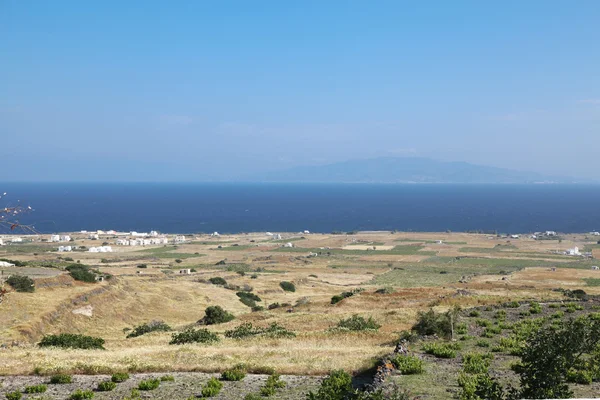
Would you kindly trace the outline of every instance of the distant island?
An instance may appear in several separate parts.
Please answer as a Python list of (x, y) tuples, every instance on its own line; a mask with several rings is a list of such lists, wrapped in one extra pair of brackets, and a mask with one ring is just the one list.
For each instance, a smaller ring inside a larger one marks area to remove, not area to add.
[(471, 164), (466, 162), (447, 162), (417, 157), (385, 157), (371, 159), (353, 160), (318, 166), (303, 166), (277, 171), (270, 172), (244, 179), (264, 182), (351, 183), (443, 183), (466, 184), (514, 184), (537, 183), (590, 183), (592, 182), (566, 177), (554, 176), (531, 172)]

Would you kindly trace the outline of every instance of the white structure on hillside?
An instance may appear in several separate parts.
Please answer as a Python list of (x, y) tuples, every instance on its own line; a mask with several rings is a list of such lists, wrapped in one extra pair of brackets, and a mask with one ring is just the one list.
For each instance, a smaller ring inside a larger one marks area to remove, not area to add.
[(154, 231), (150, 231), (150, 236), (153, 237), (158, 237), (159, 235), (159, 233), (158, 232), (153, 230)]
[(97, 233), (91, 233), (90, 235), (89, 233), (88, 239), (93, 240), (98, 240), (99, 238), (99, 234)]
[(50, 242), (59, 242), (60, 240), (60, 236), (58, 235), (51, 235), (49, 241)]
[(596, 236), (600, 236), (600, 232), (594, 231), (595, 232), (590, 232), (591, 235)]
[(179, 274), (190, 275), (191, 273), (191, 269), (181, 269), (180, 271), (179, 269)]
[(565, 252), (566, 255), (575, 256), (580, 256), (581, 254), (578, 247), (573, 247), (575, 248), (569, 249)]
[(110, 246), (101, 246), (97, 247), (90, 247), (88, 251), (94, 253), (102, 253), (113, 252), (112, 247)]
[(277, 234), (273, 236), (274, 240), (281, 240), (282, 238), (283, 237), (279, 234)]
[(72, 246), (59, 246), (58, 248), (58, 252), (71, 252), (72, 250)]
[(273, 236), (273, 233), (269, 232), (266, 232), (266, 235), (269, 236)]
[(213, 237), (219, 237), (220, 235), (219, 233), (215, 231), (216, 232), (214, 232), (210, 235)]
[(306, 230), (305, 229), (303, 233), (306, 234), (310, 234), (310, 231)]
[(71, 237), (68, 235), (61, 235), (60, 238), (60, 242), (67, 242), (71, 241)]
[(554, 231), (546, 231), (545, 234), (547, 236), (557, 236), (557, 233)]
[(11, 242), (14, 243), (19, 243), (23, 242), (23, 239), (19, 237), (15, 237), (11, 239)]
[(513, 234), (509, 236), (513, 239), (519, 239), (520, 237), (521, 236), (517, 234)]
[(287, 243), (283, 246), (286, 248), (292, 248), (294, 247), (292, 243), (290, 242)]
[(4, 239), (0, 238), (0, 246), (3, 246), (4, 244), (3, 240)]
[(15, 265), (11, 263), (4, 261), (0, 261), (0, 267), (14, 267)]
[(591, 269), (594, 270), (599, 270), (599, 267), (597, 266), (592, 266)]
[(185, 236), (181, 235), (176, 235), (174, 239), (174, 243), (178, 244), (185, 243), (186, 239), (185, 240)]
[(140, 246), (159, 245), (164, 244), (162, 245), (168, 244), (168, 237), (155, 237), (153, 238), (145, 238), (117, 239), (116, 245), (125, 246)]

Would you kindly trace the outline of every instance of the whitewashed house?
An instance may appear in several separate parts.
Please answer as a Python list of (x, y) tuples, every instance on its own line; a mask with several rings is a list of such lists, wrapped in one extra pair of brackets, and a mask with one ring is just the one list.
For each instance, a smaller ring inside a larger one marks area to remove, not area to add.
[(592, 266), (591, 269), (594, 270), (599, 270), (599, 267), (597, 266)]
[(306, 230), (304, 230), (303, 233), (306, 234), (310, 234), (310, 231)]
[(97, 253), (102, 253), (113, 252), (112, 247), (110, 246), (100, 246), (98, 247), (90, 247), (88, 251), (88, 252)]
[(578, 247), (573, 247), (575, 248), (569, 249), (564, 253), (567, 255), (573, 256), (577, 256), (581, 255), (581, 254)]
[(4, 261), (0, 261), (0, 267), (14, 267), (15, 265), (11, 263)]
[(179, 269), (179, 274), (188, 275), (192, 274), (191, 273), (191, 269), (181, 269), (180, 271)]
[(214, 232), (210, 235), (213, 237), (219, 237), (220, 235), (219, 233), (215, 231), (216, 232)]
[(591, 235), (596, 236), (600, 236), (600, 232), (594, 231), (595, 232), (590, 232)]
[(88, 239), (93, 240), (98, 240), (99, 238), (99, 234), (95, 233), (91, 233), (88, 237)]
[(58, 235), (51, 235), (49, 241), (50, 242), (59, 242), (60, 240), (60, 236)]
[(72, 250), (72, 246), (59, 246), (58, 248), (58, 252), (71, 252)]
[(546, 231), (545, 234), (547, 236), (557, 236), (557, 233), (554, 231)]
[(128, 246), (130, 242), (126, 239), (117, 239), (116, 244), (117, 245), (124, 246)]
[(273, 236), (274, 240), (281, 240), (282, 238), (283, 237), (279, 234), (277, 234)]
[(266, 232), (266, 236), (273, 236), (273, 233), (269, 232)]
[(174, 243), (178, 244), (185, 243), (186, 239), (185, 240), (185, 236), (181, 235), (176, 235), (174, 239)]
[(154, 231), (150, 231), (150, 236), (153, 237), (158, 237), (159, 235), (159, 233), (158, 232), (153, 230)]
[(71, 237), (68, 235), (61, 235), (60, 238), (60, 242), (67, 242), (71, 241)]
[(520, 235), (516, 234), (514, 234), (509, 236), (513, 239), (519, 239), (520, 237)]
[(292, 243), (290, 242), (287, 243), (283, 246), (286, 248), (292, 248), (294, 247)]
[(11, 242), (14, 243), (19, 243), (23, 242), (23, 239), (19, 237), (15, 237), (11, 239)]
[(2, 238), (0, 238), (0, 246), (3, 246), (4, 244), (4, 242)]

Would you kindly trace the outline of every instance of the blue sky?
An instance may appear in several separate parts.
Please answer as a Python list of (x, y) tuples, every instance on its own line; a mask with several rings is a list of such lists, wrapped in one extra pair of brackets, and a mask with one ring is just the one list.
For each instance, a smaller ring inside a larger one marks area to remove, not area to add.
[(490, 2), (474, 1), (126, 1), (0, 1), (0, 155), (8, 168), (0, 168), (0, 180), (150, 180), (215, 180), (296, 166), (384, 156), (420, 156), (589, 178), (600, 179), (597, 154), (600, 147), (600, 1), (542, 0)]

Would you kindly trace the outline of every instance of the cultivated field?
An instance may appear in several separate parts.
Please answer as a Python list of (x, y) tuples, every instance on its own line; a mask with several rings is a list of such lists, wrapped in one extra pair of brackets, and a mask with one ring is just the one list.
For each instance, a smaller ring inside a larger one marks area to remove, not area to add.
[[(23, 267), (0, 267), (0, 280), (16, 274), (31, 276), (35, 282), (34, 293), (8, 291), (0, 305), (0, 382), (0, 395), (13, 390), (27, 380), (41, 381), (54, 374), (109, 375), (119, 371), (134, 374), (175, 374), (176, 382), (194, 381), (188, 373), (218, 373), (242, 363), (254, 382), (260, 382), (266, 371), (277, 371), (290, 383), (273, 398), (303, 398), (329, 371), (340, 368), (359, 376), (393, 351), (401, 331), (411, 329), (420, 311), (444, 312), (460, 305), (467, 335), (476, 339), (455, 340), (463, 345), (459, 352), (476, 350), (481, 328), (469, 314), (474, 307), (489, 321), (506, 302), (520, 302), (522, 309), (508, 309), (508, 319), (525, 318), (517, 312), (528, 307), (529, 302), (540, 302), (545, 314), (556, 311), (549, 304), (572, 301), (557, 289), (582, 289), (589, 295), (600, 295), (600, 271), (591, 268), (599, 264), (596, 259), (558, 254), (575, 246), (598, 255), (598, 238), (582, 234), (562, 236), (560, 240), (535, 240), (522, 236), (517, 239), (481, 234), (360, 232), (352, 234), (283, 234), (280, 241), (262, 233), (213, 236), (191, 234), (183, 244), (140, 247), (116, 246), (111, 235), (93, 241), (74, 233), (71, 245), (91, 247), (105, 241), (113, 246), (114, 253), (56, 252), (56, 244), (37, 242), (0, 246), (0, 258), (25, 262)], [(425, 361), (425, 374), (406, 376), (394, 375), (388, 378), (417, 395), (441, 399), (456, 396), (459, 361), (439, 360), (421, 351), (421, 343), (410, 348)], [(104, 349), (66, 349), (36, 345), (46, 335), (64, 333), (83, 334), (104, 339)], [(191, 327), (216, 333), (218, 340), (208, 343), (170, 344), (173, 335)], [(74, 263), (85, 264), (108, 279), (94, 283), (76, 281), (65, 268)], [(236, 317), (228, 322), (199, 326), (208, 306), (219, 306)], [(244, 385), (227, 383), (220, 398), (239, 398), (258, 389), (260, 383)], [(372, 319), (380, 328), (356, 331), (340, 322), (356, 315)], [(171, 328), (126, 338), (137, 326), (161, 320)], [(516, 379), (509, 367), (509, 356), (498, 355), (493, 361), (504, 380)], [(229, 333), (246, 322), (264, 330), (239, 338)], [(180, 399), (194, 395), (200, 389), (192, 384), (180, 386), (170, 382)], [(591, 385), (573, 385), (577, 394), (590, 395), (598, 392), (598, 382)], [(269, 334), (266, 329), (273, 324), (290, 334)], [(83, 387), (97, 384), (93, 377), (80, 377)], [(244, 302), (237, 293), (251, 293), (259, 298)], [(281, 282), (291, 282), (294, 291), (283, 290)], [(502, 335), (486, 339), (493, 348)], [(63, 398), (63, 394), (47, 391), (48, 398)], [(122, 398), (99, 394), (97, 398)], [(179, 272), (191, 268), (191, 274)]]

